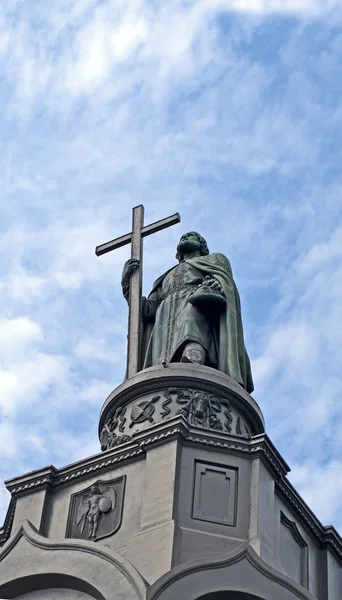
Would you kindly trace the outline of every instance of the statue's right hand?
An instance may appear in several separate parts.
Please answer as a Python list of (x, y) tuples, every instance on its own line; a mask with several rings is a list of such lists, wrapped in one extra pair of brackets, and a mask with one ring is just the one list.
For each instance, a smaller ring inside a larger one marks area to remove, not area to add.
[(137, 259), (131, 259), (127, 260), (123, 268), (122, 277), (122, 283), (129, 283), (129, 281), (132, 275), (135, 271), (140, 265), (140, 261)]

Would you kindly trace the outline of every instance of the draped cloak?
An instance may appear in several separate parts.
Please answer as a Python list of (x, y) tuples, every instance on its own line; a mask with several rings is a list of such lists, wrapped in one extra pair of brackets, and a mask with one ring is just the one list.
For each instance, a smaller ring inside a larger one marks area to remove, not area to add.
[[(254, 388), (249, 358), (245, 348), (239, 294), (233, 278), (229, 261), (222, 253), (214, 253), (209, 255), (191, 258), (184, 261), (193, 267), (193, 272), (199, 275), (197, 285), (205, 276), (209, 275), (218, 281), (221, 285), (226, 302), (225, 310), (219, 313), (214, 308), (209, 317), (197, 314), (198, 309), (186, 302), (193, 290), (193, 286), (196, 282), (196, 277), (192, 277), (193, 285), (176, 288), (166, 295), (163, 289), (163, 283), (166, 277), (177, 269), (178, 265), (174, 267), (157, 279), (148, 298), (143, 298), (142, 311), (143, 316), (141, 350), (141, 369), (162, 363), (163, 360), (172, 361), (179, 361), (176, 350), (180, 350), (179, 344), (174, 345), (172, 356), (167, 356), (167, 348), (170, 354), (170, 341), (167, 337), (170, 333), (170, 322), (180, 329), (181, 333), (180, 342), (197, 341), (204, 346), (211, 361), (216, 363), (216, 368), (230, 376), (241, 385), (251, 394)], [(178, 297), (177, 305), (169, 300), (173, 293)]]

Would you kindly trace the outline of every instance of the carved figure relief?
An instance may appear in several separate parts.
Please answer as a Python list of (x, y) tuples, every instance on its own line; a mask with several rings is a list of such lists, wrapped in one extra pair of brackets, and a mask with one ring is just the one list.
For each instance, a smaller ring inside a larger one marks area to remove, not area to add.
[(77, 516), (77, 525), (79, 525), (81, 534), (83, 533), (87, 522), (88, 527), (88, 538), (96, 538), (97, 529), (101, 516), (112, 510), (115, 510), (116, 502), (116, 494), (113, 488), (107, 486), (101, 492), (98, 484), (94, 484), (90, 489), (90, 493), (83, 496), (81, 503), (79, 505)]
[(185, 406), (178, 411), (178, 414), (183, 414), (188, 421), (193, 424), (215, 429), (218, 430), (223, 430), (223, 426), (216, 414), (221, 412), (221, 406), (219, 400), (216, 398), (211, 396), (207, 393), (199, 391), (192, 391), (190, 394), (190, 398)]
[[(163, 411), (161, 413), (162, 418), (167, 418), (171, 412), (170, 405), (174, 396), (176, 404), (184, 405), (182, 409), (178, 410), (176, 414), (183, 414), (190, 423), (221, 431), (224, 430), (230, 433), (232, 429), (231, 425), (233, 418), (231, 414), (232, 408), (228, 401), (205, 392), (187, 389), (183, 390), (176, 388), (170, 388), (163, 393), (166, 399), (162, 404)], [(223, 423), (218, 415), (223, 412), (225, 418)]]
[(103, 482), (99, 481), (82, 491), (71, 496), (66, 537), (97, 540), (113, 534), (120, 527), (122, 514), (125, 478), (121, 478), (107, 482)]

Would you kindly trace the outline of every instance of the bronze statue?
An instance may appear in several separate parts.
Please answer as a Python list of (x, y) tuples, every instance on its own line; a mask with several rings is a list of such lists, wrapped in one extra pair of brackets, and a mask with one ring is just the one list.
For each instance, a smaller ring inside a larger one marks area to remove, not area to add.
[[(160, 364), (166, 364), (170, 362), (190, 362), (214, 367), (230, 376), (250, 393), (254, 390), (249, 358), (244, 345), (244, 341), (239, 294), (233, 279), (230, 263), (224, 255), (219, 253), (209, 254), (207, 243), (197, 232), (190, 232), (182, 236), (178, 245), (176, 257), (179, 263), (157, 279), (148, 298), (142, 298), (142, 315), (143, 329), (141, 337), (140, 364), (141, 369)], [(122, 276), (123, 294), (129, 304), (129, 290), (130, 278), (139, 266), (139, 260), (131, 259), (125, 263)]]

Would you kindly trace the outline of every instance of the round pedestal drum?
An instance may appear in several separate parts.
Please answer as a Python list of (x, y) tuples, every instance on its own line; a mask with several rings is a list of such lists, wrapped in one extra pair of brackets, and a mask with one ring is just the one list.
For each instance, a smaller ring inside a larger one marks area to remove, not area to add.
[(189, 424), (237, 436), (249, 437), (264, 433), (264, 421), (260, 408), (250, 394), (230, 377), (213, 368), (190, 363), (170, 363), (166, 367), (160, 366), (154, 367), (141, 371), (118, 387), (108, 396), (101, 410), (99, 426), (99, 434), (102, 450), (107, 450), (125, 442), (131, 441), (136, 433), (143, 431), (158, 423), (162, 423), (173, 417), (181, 415), (187, 420)]

